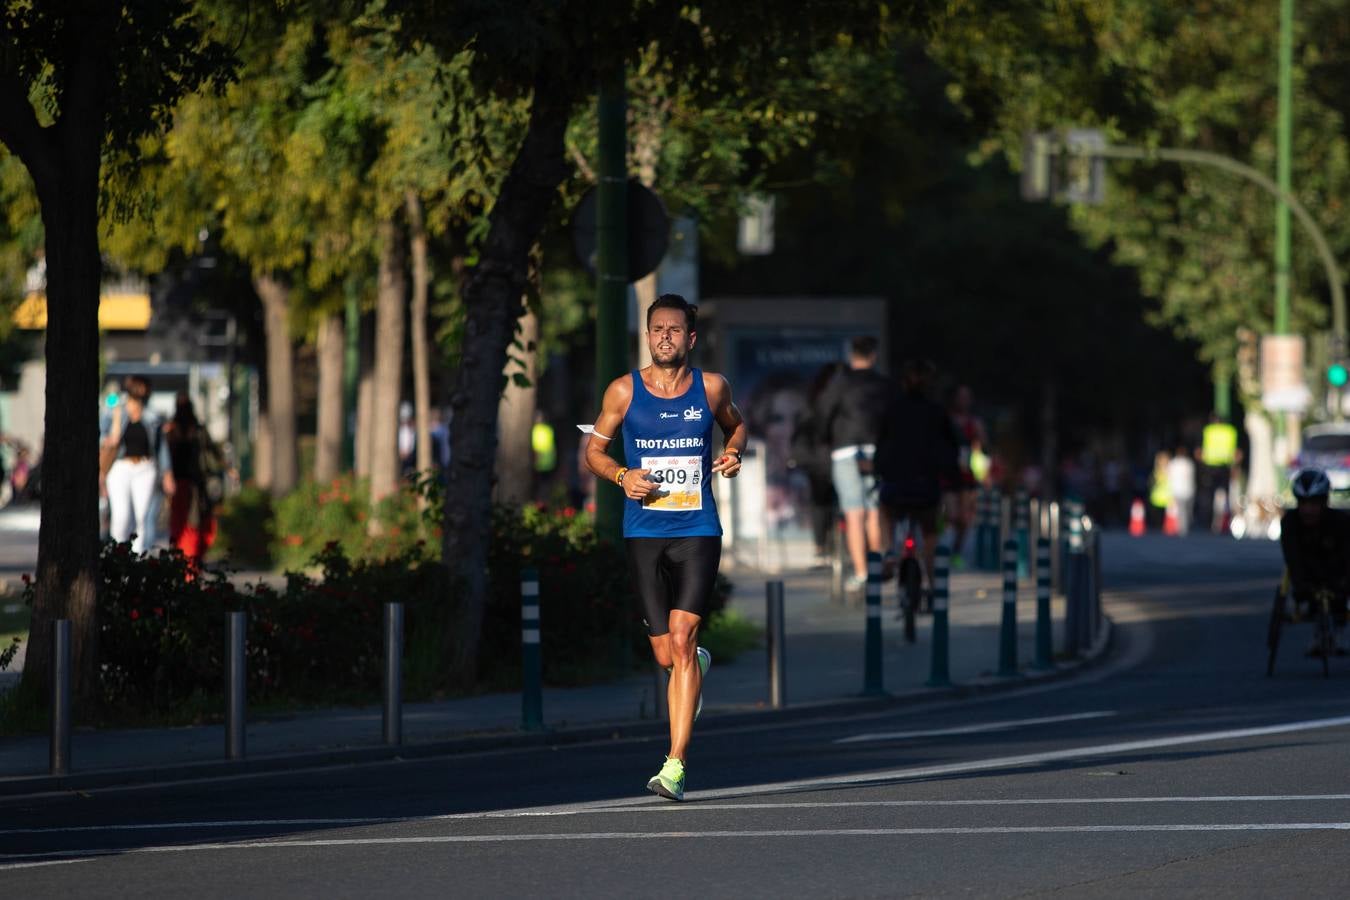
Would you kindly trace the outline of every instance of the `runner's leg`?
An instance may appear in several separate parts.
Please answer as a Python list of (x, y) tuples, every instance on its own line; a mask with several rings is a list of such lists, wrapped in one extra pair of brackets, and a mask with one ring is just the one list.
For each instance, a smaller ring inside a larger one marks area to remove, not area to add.
[(670, 612), (668, 638), (673, 665), (668, 686), (668, 704), (671, 742), (668, 756), (685, 761), (699, 691), (701, 687), (701, 676), (696, 657), (697, 635), (701, 620), (699, 616), (677, 609)]
[(667, 547), (667, 557), (672, 583), (674, 608), (669, 612), (668, 627), (669, 650), (673, 665), (668, 688), (668, 704), (671, 739), (669, 757), (685, 760), (701, 685), (701, 675), (696, 656), (698, 630), (714, 589), (720, 559), (721, 537), (688, 537), (672, 541)]

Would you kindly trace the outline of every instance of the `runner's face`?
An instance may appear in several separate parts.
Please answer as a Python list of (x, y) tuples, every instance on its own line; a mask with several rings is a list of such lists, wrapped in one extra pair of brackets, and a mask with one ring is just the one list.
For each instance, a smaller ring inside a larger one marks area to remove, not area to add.
[(684, 363), (695, 342), (695, 333), (688, 331), (685, 314), (681, 310), (659, 309), (652, 313), (648, 329), (649, 348), (653, 362), (661, 367), (678, 367)]

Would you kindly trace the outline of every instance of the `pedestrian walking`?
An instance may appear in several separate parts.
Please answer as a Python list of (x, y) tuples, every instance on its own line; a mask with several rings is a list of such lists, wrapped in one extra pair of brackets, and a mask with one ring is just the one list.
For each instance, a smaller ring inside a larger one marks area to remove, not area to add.
[(220, 474), (223, 468), (217, 449), (197, 417), (190, 397), (185, 390), (177, 393), (175, 415), (164, 427), (174, 485), (170, 501), (169, 524), (170, 544), (182, 552), (193, 569), (199, 569), (216, 535), (215, 500), (209, 482)]
[[(586, 452), (586, 464), (598, 479), (618, 486), (625, 496), (623, 528), (630, 575), (640, 600), (656, 663), (669, 673), (668, 698), (670, 746), (661, 770), (646, 783), (649, 791), (673, 800), (684, 799), (687, 755), (693, 724), (701, 709), (703, 680), (711, 663), (711, 653), (697, 645), (698, 632), (714, 589), (720, 561), (722, 532), (710, 476), (736, 477), (749, 435), (725, 377), (690, 367), (689, 356), (696, 343), (697, 308), (676, 294), (665, 294), (653, 303), (647, 314), (647, 338), (652, 364), (610, 382)], [(617, 464), (606, 451), (621, 427), (626, 465)], [(724, 448), (713, 456), (713, 423), (723, 430)]]
[(1155, 455), (1149, 490), (1150, 517), (1149, 527), (1153, 530), (1160, 530), (1164, 529), (1171, 502), (1171, 495), (1168, 471), (1170, 456), (1167, 451), (1158, 451)]
[(1203, 428), (1200, 455), (1201, 466), (1197, 474), (1198, 488), (1196, 516), (1201, 525), (1215, 533), (1222, 533), (1226, 525), (1229, 509), (1229, 490), (1230, 472), (1236, 460), (1238, 448), (1238, 435), (1235, 427), (1224, 420), (1216, 412), (1211, 414), (1209, 423)]
[(1167, 480), (1176, 521), (1177, 535), (1186, 536), (1189, 532), (1196, 490), (1196, 468), (1187, 447), (1178, 447), (1167, 466)]
[(175, 486), (167, 444), (163, 439), (160, 416), (148, 407), (150, 385), (147, 379), (133, 374), (124, 380), (122, 397), (112, 409), (104, 411), (100, 418), (100, 464), (108, 496), (110, 520), (109, 533), (113, 541), (124, 542), (131, 539), (133, 552), (142, 553), (152, 545), (157, 490), (162, 486), (165, 495), (173, 496)]
[(866, 583), (866, 551), (884, 552), (889, 546), (875, 489), (874, 460), (882, 415), (894, 392), (893, 382), (875, 369), (878, 343), (875, 337), (864, 335), (852, 339), (848, 366), (833, 379), (821, 394), (815, 411), (831, 450), (832, 481), (845, 522), (846, 542), (853, 570), (845, 586), (858, 592)]

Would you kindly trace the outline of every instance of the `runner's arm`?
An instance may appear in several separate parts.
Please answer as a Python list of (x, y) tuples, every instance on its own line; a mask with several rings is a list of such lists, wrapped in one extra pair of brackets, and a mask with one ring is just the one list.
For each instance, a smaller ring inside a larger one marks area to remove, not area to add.
[(742, 454), (748, 441), (748, 431), (741, 413), (732, 400), (731, 388), (725, 378), (719, 375), (705, 375), (705, 390), (716, 419), (721, 426), (725, 437), (725, 449), (722, 455), (716, 458), (712, 467), (712, 473), (721, 472), (724, 477), (735, 477), (740, 471)]
[(631, 499), (641, 499), (652, 490), (653, 484), (645, 479), (648, 469), (635, 469), (625, 472), (622, 484), (616, 480), (623, 467), (609, 455), (608, 448), (622, 426), (624, 416), (632, 399), (632, 385), (630, 377), (626, 375), (613, 380), (606, 390), (602, 402), (602, 408), (586, 447), (585, 458), (588, 469), (599, 478), (617, 486)]

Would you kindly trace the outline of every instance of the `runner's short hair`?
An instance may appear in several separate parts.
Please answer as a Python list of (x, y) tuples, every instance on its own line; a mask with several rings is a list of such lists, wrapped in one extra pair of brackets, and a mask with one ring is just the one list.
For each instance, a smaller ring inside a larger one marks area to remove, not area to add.
[(647, 310), (646, 321), (649, 329), (654, 311), (658, 309), (673, 309), (682, 311), (685, 316), (688, 331), (693, 333), (696, 329), (697, 305), (691, 304), (680, 294), (668, 293), (658, 297)]
[(878, 346), (878, 342), (877, 338), (871, 335), (861, 335), (853, 338), (850, 343), (851, 354), (856, 357), (865, 358), (869, 358), (875, 356)]

